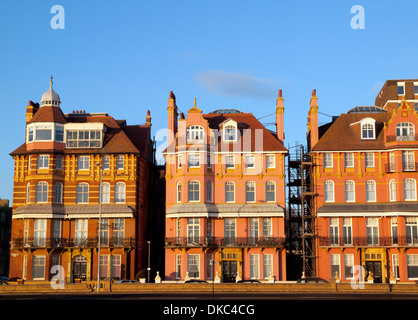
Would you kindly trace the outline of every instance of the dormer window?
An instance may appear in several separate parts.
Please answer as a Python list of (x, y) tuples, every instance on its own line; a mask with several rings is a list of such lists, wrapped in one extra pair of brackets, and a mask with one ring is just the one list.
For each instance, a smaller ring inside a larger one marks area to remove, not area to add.
[(204, 133), (203, 127), (195, 125), (193, 125), (188, 127), (187, 126), (186, 135), (186, 143), (189, 144), (199, 143), (203, 143), (203, 139)]
[(223, 130), (224, 136), (224, 138), (223, 136), (225, 142), (232, 141), (236, 141), (237, 139), (237, 131), (236, 126), (235, 126), (231, 124), (225, 126)]
[(44, 142), (49, 141), (64, 142), (64, 128), (62, 124), (52, 123), (34, 123), (27, 126), (27, 141), (28, 143), (36, 141), (40, 141)]
[(361, 138), (362, 140), (366, 140), (375, 139), (375, 120), (370, 118), (366, 118), (361, 121)]
[(415, 133), (414, 126), (412, 123), (406, 122), (401, 122), (403, 123), (398, 123), (396, 127), (396, 140), (399, 141), (414, 141), (415, 139)]

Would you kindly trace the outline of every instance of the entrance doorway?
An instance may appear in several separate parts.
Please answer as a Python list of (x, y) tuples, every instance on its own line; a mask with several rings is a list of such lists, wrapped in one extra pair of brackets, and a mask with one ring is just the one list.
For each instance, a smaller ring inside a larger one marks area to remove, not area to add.
[(73, 281), (76, 279), (81, 279), (79, 280), (85, 281), (87, 277), (87, 258), (82, 255), (79, 255), (73, 258), (72, 267), (72, 277)]
[(223, 282), (234, 282), (236, 281), (237, 271), (237, 261), (223, 261), (222, 264), (222, 270), (223, 278)]
[(366, 280), (369, 275), (371, 272), (374, 279), (374, 283), (382, 283), (382, 265), (381, 261), (366, 261)]

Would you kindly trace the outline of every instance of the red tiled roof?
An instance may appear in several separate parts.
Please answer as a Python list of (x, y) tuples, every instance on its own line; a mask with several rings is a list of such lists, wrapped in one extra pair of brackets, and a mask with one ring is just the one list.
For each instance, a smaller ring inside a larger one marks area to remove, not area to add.
[[(278, 139), (276, 134), (268, 130), (250, 113), (233, 113), (227, 114), (223, 114), (202, 114), (203, 118), (208, 121), (209, 128), (219, 130), (219, 126), (228, 119), (234, 120), (237, 124), (240, 132), (239, 139), (236, 143), (227, 143), (227, 148), (223, 142), (222, 144), (221, 136), (218, 137), (218, 146), (219, 151), (225, 151), (228, 149), (231, 151), (237, 151), (239, 150), (244, 151), (280, 151), (287, 152), (287, 150)], [(251, 146), (243, 145), (244, 142), (247, 143), (246, 137), (243, 139), (242, 135), (244, 130), (249, 130), (251, 137)], [(256, 140), (256, 136), (258, 137), (258, 133), (256, 134), (256, 130), (260, 130), (262, 134), (262, 144)], [(172, 150), (169, 145), (164, 151)], [(238, 150), (233, 149), (238, 144), (239, 146)]]
[[(110, 116), (106, 115), (84, 115), (71, 116), (64, 117), (61, 111), (64, 122), (59, 123), (95, 123), (100, 122), (105, 124), (107, 130), (106, 131), (103, 143), (103, 147), (99, 149), (66, 149), (65, 154), (104, 154), (127, 153), (144, 153), (149, 157), (151, 157), (152, 151), (152, 146), (149, 146), (150, 136), (150, 127), (137, 125), (121, 126), (117, 120)], [(32, 150), (28, 151), (25, 142), (22, 145), (13, 151), (10, 155), (16, 155), (30, 153), (38, 153), (42, 152), (47, 153), (52, 151), (50, 150)], [(47, 119), (48, 112), (44, 112), (38, 119)], [(49, 108), (47, 107), (42, 107), (35, 115), (34, 117), (44, 108)], [(54, 115), (59, 114), (59, 112), (55, 112)], [(50, 117), (48, 121), (53, 121)], [(36, 123), (40, 121), (32, 121)], [(53, 108), (60, 109), (56, 107), (51, 107)]]
[(42, 122), (51, 122), (62, 123), (66, 123), (66, 120), (64, 115), (60, 107), (54, 106), (43, 106), (39, 108), (39, 109), (33, 116), (31, 120), (27, 123)]
[[(350, 150), (361, 150), (382, 149), (386, 149), (384, 138), (383, 128), (384, 124), (390, 119), (391, 115), (388, 113), (348, 113), (346, 114), (341, 114), (329, 127), (323, 134), (313, 148), (313, 151), (327, 151)], [(376, 120), (376, 140), (362, 140), (360, 134), (360, 126), (359, 122), (365, 118), (371, 118)], [(320, 127), (318, 131), (322, 131)]]

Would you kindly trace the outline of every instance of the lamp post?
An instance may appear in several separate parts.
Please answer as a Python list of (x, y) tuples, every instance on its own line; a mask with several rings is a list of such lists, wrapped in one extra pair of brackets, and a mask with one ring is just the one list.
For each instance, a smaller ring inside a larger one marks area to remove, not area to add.
[(148, 275), (148, 284), (150, 281), (150, 270), (151, 272), (150, 263), (150, 247), (151, 241), (147, 241), (148, 245), (148, 269), (147, 267)]
[(95, 164), (98, 165), (100, 169), (100, 176), (99, 195), (99, 215), (98, 234), (98, 260), (97, 279), (97, 292), (100, 292), (100, 263), (101, 243), (101, 225), (102, 205), (102, 174), (103, 172), (102, 167), (99, 162)]

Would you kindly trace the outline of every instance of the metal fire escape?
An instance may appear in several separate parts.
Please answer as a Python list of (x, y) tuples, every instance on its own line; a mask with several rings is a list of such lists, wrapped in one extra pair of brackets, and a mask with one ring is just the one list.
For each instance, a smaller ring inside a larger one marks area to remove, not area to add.
[(302, 145), (298, 145), (293, 147), (289, 147), (289, 152), (287, 168), (288, 174), (288, 182), (287, 209), (286, 224), (287, 250), (288, 256), (287, 261), (288, 279), (295, 279), (300, 278), (303, 274), (307, 277), (315, 277), (316, 272), (315, 263), (315, 233), (314, 198), (315, 196), (312, 176), (313, 172), (313, 163), (311, 157), (304, 153), (304, 149)]
[(316, 277), (316, 266), (315, 233), (315, 221), (314, 202), (316, 194), (315, 192), (313, 175), (314, 173), (314, 165), (312, 157), (310, 154), (305, 154), (301, 151), (302, 155), (301, 164), (301, 188), (302, 226), (302, 249), (303, 261), (302, 270), (305, 277)]

